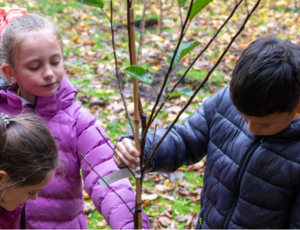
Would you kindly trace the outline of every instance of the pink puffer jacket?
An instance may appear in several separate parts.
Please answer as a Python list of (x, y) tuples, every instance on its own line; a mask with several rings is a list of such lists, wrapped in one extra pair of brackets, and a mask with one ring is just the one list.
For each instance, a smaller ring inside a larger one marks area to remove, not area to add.
[[(109, 188), (103, 188), (98, 182), (99, 178), (84, 161), (80, 154), (86, 155), (84, 156), (102, 177), (114, 171), (119, 170), (113, 159), (113, 152), (106, 142), (96, 129), (97, 126), (106, 138), (110, 140), (101, 126), (96, 123), (96, 118), (85, 109), (72, 101), (77, 93), (76, 89), (72, 86), (65, 76), (60, 87), (54, 96), (48, 97), (37, 97), (36, 103), (34, 107), (35, 112), (44, 118), (50, 128), (52, 135), (56, 137), (59, 148), (59, 153), (61, 164), (58, 171), (64, 171), (64, 176), (57, 174), (49, 184), (39, 192), (39, 198), (35, 201), (29, 200), (26, 204), (26, 228), (47, 229), (87, 229), (88, 227), (83, 208), (82, 178), (84, 181), (84, 187), (93, 201), (96, 207), (113, 229), (128, 229), (133, 228), (133, 216), (118, 196), (113, 193)], [(31, 107), (29, 104), (22, 105), (22, 101), (16, 93), (17, 85), (12, 85), (5, 90), (0, 90), (0, 112), (8, 114), (18, 114), (22, 109)], [(122, 179), (110, 185), (126, 202), (129, 207), (133, 208), (135, 204), (135, 193), (128, 179)], [(147, 215), (143, 212), (143, 227), (150, 228)], [(82, 177), (79, 173), (82, 168)]]

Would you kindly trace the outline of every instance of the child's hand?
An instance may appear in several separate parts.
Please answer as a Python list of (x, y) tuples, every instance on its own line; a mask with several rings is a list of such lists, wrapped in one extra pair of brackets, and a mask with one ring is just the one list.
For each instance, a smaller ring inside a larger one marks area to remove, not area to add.
[(139, 156), (140, 156), (140, 152), (135, 148), (135, 142), (127, 138), (126, 138), (116, 144), (116, 145), (114, 157), (115, 162), (117, 163), (119, 167), (125, 167), (124, 163), (129, 167), (131, 168), (135, 168), (136, 166), (140, 161)]

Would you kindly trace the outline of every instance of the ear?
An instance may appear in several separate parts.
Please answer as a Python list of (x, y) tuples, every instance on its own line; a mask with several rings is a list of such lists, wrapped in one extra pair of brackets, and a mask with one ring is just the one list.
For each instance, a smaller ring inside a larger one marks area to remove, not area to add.
[(8, 64), (4, 63), (3, 63), (1, 67), (2, 69), (2, 71), (6, 76), (12, 83), (17, 83), (17, 79), (14, 77), (13, 70)]
[(8, 181), (9, 178), (6, 172), (1, 170), (0, 171), (0, 182), (7, 181)]
[(300, 100), (299, 103), (297, 105), (297, 113), (300, 114)]

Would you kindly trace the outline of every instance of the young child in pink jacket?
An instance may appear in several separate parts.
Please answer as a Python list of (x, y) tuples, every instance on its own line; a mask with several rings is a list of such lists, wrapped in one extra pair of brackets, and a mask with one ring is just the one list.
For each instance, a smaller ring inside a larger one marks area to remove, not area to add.
[(20, 215), (25, 202), (28, 200), (36, 200), (38, 196), (38, 191), (48, 184), (55, 174), (58, 163), (58, 156), (56, 144), (46, 126), (42, 124), (37, 116), (32, 114), (23, 114), (16, 116), (9, 116), (2, 113), (0, 116), (0, 229), (15, 229), (20, 228)]
[[(39, 15), (29, 14), (13, 19), (3, 30), (1, 36), (1, 50), (0, 57), (4, 76), (11, 84), (8, 88), (4, 87), (0, 91), (0, 113), (13, 114), (25, 108), (29, 108), (34, 112), (40, 115), (47, 123), (52, 133), (58, 141), (59, 157), (65, 165), (65, 176), (62, 178), (55, 176), (46, 188), (41, 190), (37, 199), (26, 203), (24, 220), (26, 228), (37, 228), (41, 229), (52, 228), (86, 229), (88, 227), (83, 208), (82, 177), (84, 181), (84, 187), (98, 210), (113, 229), (128, 229), (134, 227), (133, 214), (128, 208), (135, 208), (135, 193), (128, 179), (122, 179), (110, 185), (127, 204), (127, 207), (118, 196), (108, 188), (104, 188), (98, 183), (99, 177), (82, 158), (81, 153), (102, 177), (119, 169), (113, 159), (113, 151), (110, 145), (102, 136), (110, 140), (101, 126), (96, 123), (96, 118), (81, 106), (73, 102), (77, 92), (64, 75), (63, 56), (63, 50), (60, 36), (55, 25)], [(149, 229), (149, 221), (147, 215), (143, 212), (143, 226)], [(97, 129), (103, 134), (100, 135)], [(82, 176), (80, 172), (82, 168)]]

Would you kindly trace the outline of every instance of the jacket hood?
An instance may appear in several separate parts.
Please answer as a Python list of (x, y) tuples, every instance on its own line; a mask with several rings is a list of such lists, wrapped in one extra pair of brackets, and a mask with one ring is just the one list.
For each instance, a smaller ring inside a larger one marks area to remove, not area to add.
[[(73, 99), (77, 96), (77, 90), (71, 84), (68, 79), (64, 76), (61, 83), (60, 87), (54, 95), (47, 97), (37, 96), (35, 105), (33, 105), (34, 109), (41, 115), (45, 116), (50, 115), (57, 113), (57, 111), (62, 110), (68, 107), (72, 104)], [(5, 90), (4, 89), (0, 90), (0, 97), (8, 99), (7, 100), (8, 105), (16, 110), (24, 109), (25, 108), (22, 104), (22, 100), (16, 93), (18, 85), (12, 84)]]

